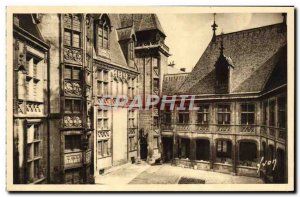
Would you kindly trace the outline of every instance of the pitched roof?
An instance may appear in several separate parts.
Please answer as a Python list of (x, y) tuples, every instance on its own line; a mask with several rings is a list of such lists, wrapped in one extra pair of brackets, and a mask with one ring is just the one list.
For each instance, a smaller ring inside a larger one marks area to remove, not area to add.
[[(108, 63), (115, 64), (119, 66), (127, 69), (131, 69), (132, 68), (128, 67), (126, 60), (119, 43), (117, 30), (116, 29), (115, 27), (118, 27), (118, 18), (116, 14), (109, 14), (108, 17), (109, 15), (110, 22), (113, 28), (112, 29), (110, 39), (110, 54), (111, 54), (109, 59), (98, 57), (100, 56), (95, 55), (94, 58), (102, 61)], [(94, 54), (96, 54), (95, 52)]]
[(127, 27), (118, 29), (117, 30), (119, 41), (123, 40), (127, 40), (131, 39), (132, 35), (135, 35), (133, 28), (131, 26)]
[(36, 24), (35, 23), (33, 18), (31, 14), (16, 14), (17, 18), (18, 16), (19, 23), (19, 27), (32, 35), (36, 38), (40, 40), (41, 41), (45, 42), (45, 41), (40, 32)]
[(162, 89), (163, 95), (171, 95), (175, 94), (178, 89), (182, 83), (188, 75), (190, 73), (186, 73), (182, 72), (183, 73), (171, 74), (165, 74), (163, 78), (163, 84)]
[[(282, 29), (282, 24), (277, 24), (246, 30), (225, 34), (223, 34), (224, 54), (228, 59), (230, 58), (234, 67), (231, 71), (230, 87), (231, 93), (237, 93), (258, 91), (262, 91), (266, 82), (264, 79), (267, 79), (272, 71), (280, 53), (281, 48), (285, 46), (287, 41), (286, 33), (281, 31)], [(211, 41), (194, 68), (179, 89), (178, 93), (183, 94), (214, 94), (215, 92), (214, 88), (215, 82), (215, 68), (214, 66), (220, 55), (220, 48), (221, 37), (217, 35), (216, 42)]]
[(160, 31), (161, 33), (165, 35), (165, 33), (162, 27), (156, 14), (119, 14), (120, 23), (121, 27), (125, 27), (132, 26), (133, 23), (136, 32), (140, 31), (155, 30), (155, 29)]

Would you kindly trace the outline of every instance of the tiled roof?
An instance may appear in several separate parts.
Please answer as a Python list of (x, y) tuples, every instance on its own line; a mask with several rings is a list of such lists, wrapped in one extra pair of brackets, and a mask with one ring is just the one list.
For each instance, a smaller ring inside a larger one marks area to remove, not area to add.
[(18, 15), (19, 24), (18, 26), (22, 29), (29, 33), (41, 41), (45, 42), (44, 39), (41, 34), (37, 26), (34, 22), (33, 18), (31, 14), (16, 14), (17, 17)]
[(134, 35), (135, 34), (133, 29), (130, 25), (130, 27), (128, 27), (117, 29), (117, 30), (119, 41), (123, 40), (127, 40), (131, 39), (132, 35)]
[(121, 27), (125, 27), (132, 26), (133, 23), (136, 32), (141, 31), (153, 30), (157, 29), (158, 30), (165, 35), (164, 31), (162, 27), (156, 14), (119, 14), (120, 23)]
[[(234, 67), (231, 70), (230, 87), (231, 93), (237, 93), (258, 91), (262, 91), (266, 82), (279, 58), (280, 51), (287, 43), (286, 33), (281, 31), (282, 29), (282, 24), (277, 24), (246, 30), (225, 34), (223, 34), (224, 54), (228, 59), (230, 58)], [(211, 41), (194, 68), (179, 89), (178, 94), (211, 94), (215, 93), (215, 68), (214, 66), (220, 55), (220, 49), (221, 36), (217, 36), (216, 42)]]
[(178, 89), (182, 83), (188, 75), (190, 73), (186, 73), (182, 72), (183, 73), (171, 74), (165, 74), (163, 80), (163, 84), (162, 89), (163, 95), (171, 95), (175, 94)]
[(111, 22), (112, 27), (110, 39), (110, 59), (102, 58), (98, 56), (95, 56), (94, 58), (107, 63), (115, 64), (119, 66), (127, 69), (131, 69), (132, 68), (128, 67), (125, 57), (120, 46), (118, 38), (118, 34), (116, 28), (118, 28), (119, 22), (118, 15), (114, 14), (109, 14), (110, 24)]

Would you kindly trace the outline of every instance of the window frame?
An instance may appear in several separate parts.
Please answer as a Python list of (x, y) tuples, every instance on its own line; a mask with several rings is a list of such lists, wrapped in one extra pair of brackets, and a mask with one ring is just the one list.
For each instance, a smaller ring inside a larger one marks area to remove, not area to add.
[[(67, 153), (78, 152), (82, 151), (82, 135), (80, 134), (72, 134), (68, 135), (64, 135), (64, 153)], [(71, 144), (70, 142), (71, 148), (69, 149), (70, 148), (66, 148), (67, 143), (65, 142), (67, 142), (67, 138), (71, 138)], [(76, 140), (78, 140), (79, 144), (78, 143), (79, 147), (75, 147), (76, 143), (77, 144)], [(76, 139), (77, 138), (79, 139)]]
[[(197, 124), (206, 125), (208, 125), (210, 123), (210, 119), (209, 114), (210, 116), (210, 105), (208, 104), (200, 104), (198, 105), (199, 109), (197, 112)], [(199, 115), (202, 115), (202, 120), (200, 123), (199, 119)], [(206, 116), (207, 121), (204, 121), (204, 116)], [(207, 111), (204, 109), (207, 108)], [(200, 109), (204, 108), (203, 109), (203, 110)]]
[[(218, 104), (217, 107), (217, 124), (220, 125), (230, 125), (231, 123), (231, 104)], [(222, 117), (222, 123), (220, 123), (219, 118), (220, 116), (219, 115), (223, 116)], [(224, 121), (226, 118), (227, 115), (228, 122)], [(227, 109), (225, 110), (223, 112), (223, 109)], [(222, 109), (220, 112), (220, 108)], [(229, 110), (229, 111), (227, 110), (228, 108)]]
[[(177, 123), (182, 124), (189, 124), (190, 122), (190, 117), (189, 110), (178, 110), (178, 116), (177, 114), (178, 120), (177, 118)], [(180, 121), (180, 117), (182, 114), (183, 121)]]
[[(240, 106), (240, 124), (243, 125), (255, 125), (256, 123), (256, 104), (254, 103), (241, 103)], [(253, 123), (249, 123), (249, 115), (253, 114), (251, 115), (253, 115)], [(246, 115), (246, 123), (243, 123), (243, 115)], [(249, 111), (249, 106), (252, 105), (253, 105), (253, 111)], [(243, 111), (243, 106), (245, 105), (246, 107), (246, 111)]]
[[(78, 14), (64, 14), (63, 19), (64, 32), (63, 37), (63, 42), (64, 46), (75, 48), (82, 48), (82, 17)], [(70, 39), (70, 45), (66, 44), (65, 39), (66, 41), (66, 37), (65, 32), (69, 32), (70, 34), (69, 41)], [(78, 35), (78, 46), (74, 46), (74, 34)], [(76, 23), (75, 19), (73, 18), (78, 17), (79, 27), (80, 28), (74, 28), (74, 24)], [(70, 21), (70, 25), (68, 26), (65, 19), (67, 18), (65, 17), (70, 17), (71, 15)]]

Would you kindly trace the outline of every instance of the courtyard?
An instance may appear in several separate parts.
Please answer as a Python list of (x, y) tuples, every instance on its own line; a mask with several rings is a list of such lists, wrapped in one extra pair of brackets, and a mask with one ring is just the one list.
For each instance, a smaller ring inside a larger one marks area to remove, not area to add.
[(126, 164), (115, 168), (108, 172), (103, 175), (97, 175), (95, 179), (95, 184), (224, 184), (228, 183), (233, 184), (260, 184), (264, 183), (261, 179), (253, 177), (237, 176), (215, 172), (209, 171), (196, 170), (174, 166), (169, 165), (171, 164), (155, 165), (150, 165), (146, 163), (142, 163), (140, 164)]

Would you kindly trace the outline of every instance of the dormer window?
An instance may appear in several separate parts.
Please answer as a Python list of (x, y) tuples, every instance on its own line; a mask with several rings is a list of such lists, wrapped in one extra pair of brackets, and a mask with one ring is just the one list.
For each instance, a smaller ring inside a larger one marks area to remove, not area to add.
[(81, 46), (81, 19), (80, 15), (65, 14), (64, 17), (64, 45), (72, 47), (80, 48)]
[(95, 48), (96, 48), (98, 52), (98, 54), (101, 49), (107, 50), (111, 47), (109, 47), (110, 41), (110, 31), (111, 27), (109, 19), (107, 16), (108, 15), (103, 15), (100, 19), (96, 21), (95, 26)]
[(132, 60), (134, 59), (134, 39), (132, 39), (129, 44), (129, 48), (128, 46), (129, 50), (129, 59)]

